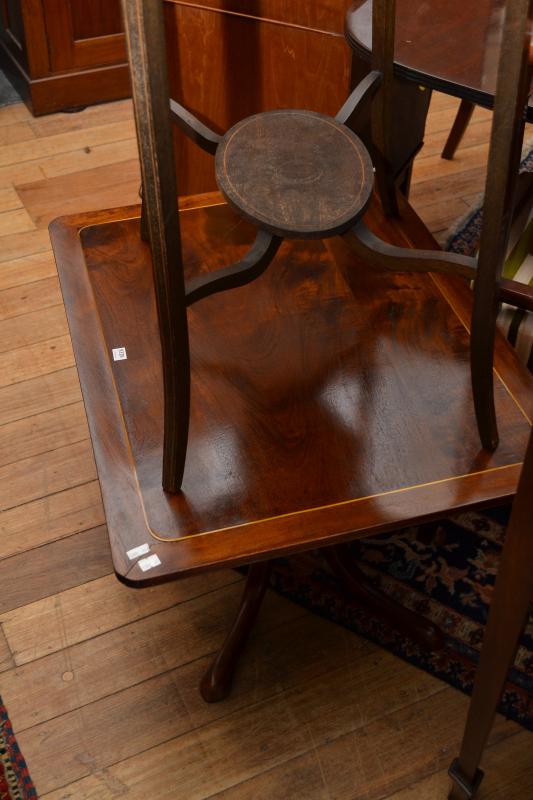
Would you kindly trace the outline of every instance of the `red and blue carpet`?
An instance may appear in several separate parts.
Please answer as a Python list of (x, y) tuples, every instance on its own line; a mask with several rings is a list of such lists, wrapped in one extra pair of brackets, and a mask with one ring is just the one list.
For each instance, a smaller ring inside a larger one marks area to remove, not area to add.
[[(372, 640), (407, 661), (467, 693), (471, 691), (509, 512), (507, 508), (478, 512), (470, 512), (440, 521), (436, 534), (430, 543), (418, 540), (416, 526), (351, 544), (352, 553), (361, 569), (379, 581), (383, 590), (403, 605), (433, 620), (446, 633), (446, 645), (440, 652), (427, 652), (353, 604), (318, 552), (276, 561), (270, 584), (276, 591), (316, 613)], [(500, 708), (501, 713), (533, 731), (533, 615), (522, 638), (513, 669), (510, 673)]]
[(17, 744), (7, 712), (0, 699), (0, 800), (33, 800), (38, 797), (32, 782), (24, 759)]

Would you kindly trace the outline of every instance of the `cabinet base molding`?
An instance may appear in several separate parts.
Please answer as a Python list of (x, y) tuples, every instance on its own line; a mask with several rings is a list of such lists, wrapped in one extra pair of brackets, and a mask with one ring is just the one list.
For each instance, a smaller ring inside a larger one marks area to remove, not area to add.
[(0, 42), (0, 65), (35, 116), (51, 113), (62, 110), (69, 110), (100, 102), (116, 100), (129, 97), (131, 93), (127, 63), (74, 72), (34, 79), (30, 78), (23, 67), (15, 58), (12, 52)]

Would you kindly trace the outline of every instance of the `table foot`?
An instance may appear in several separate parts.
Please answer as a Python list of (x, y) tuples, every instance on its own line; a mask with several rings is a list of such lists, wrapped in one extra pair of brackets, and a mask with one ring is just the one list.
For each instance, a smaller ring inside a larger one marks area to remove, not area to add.
[(454, 784), (448, 796), (448, 800), (471, 800), (475, 797), (484, 777), (484, 771), (477, 769), (472, 781), (467, 780), (463, 775), (460, 768), (460, 763), (459, 759), (455, 759), (449, 769), (448, 773)]
[(205, 702), (217, 702), (226, 698), (230, 693), (237, 665), (262, 603), (268, 583), (271, 567), (271, 561), (250, 565), (240, 606), (233, 624), (220, 651), (200, 682), (200, 692)]

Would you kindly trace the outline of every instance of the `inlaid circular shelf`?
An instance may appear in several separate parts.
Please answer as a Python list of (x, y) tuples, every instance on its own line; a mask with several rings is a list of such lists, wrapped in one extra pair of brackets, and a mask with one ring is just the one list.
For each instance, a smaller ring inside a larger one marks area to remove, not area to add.
[(216, 175), (219, 188), (230, 205), (240, 214), (261, 228), (279, 236), (291, 238), (323, 238), (344, 232), (362, 216), (370, 200), (374, 179), (372, 162), (365, 146), (349, 128), (322, 114), (300, 110), (282, 110), (258, 114), (244, 119), (226, 133), (216, 152)]

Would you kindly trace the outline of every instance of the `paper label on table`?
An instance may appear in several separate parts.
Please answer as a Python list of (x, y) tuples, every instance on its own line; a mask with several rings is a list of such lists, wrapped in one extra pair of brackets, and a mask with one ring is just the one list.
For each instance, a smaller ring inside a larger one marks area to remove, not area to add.
[(162, 563), (160, 559), (157, 554), (153, 554), (137, 562), (143, 572), (145, 572), (153, 568), (158, 566)]
[(148, 553), (150, 550), (150, 545), (147, 543), (139, 546), (128, 551), (127, 550), (127, 555), (130, 560), (133, 560)]
[(113, 359), (114, 361), (125, 360), (127, 359), (126, 347), (119, 347), (121, 348), (116, 348), (112, 349)]

